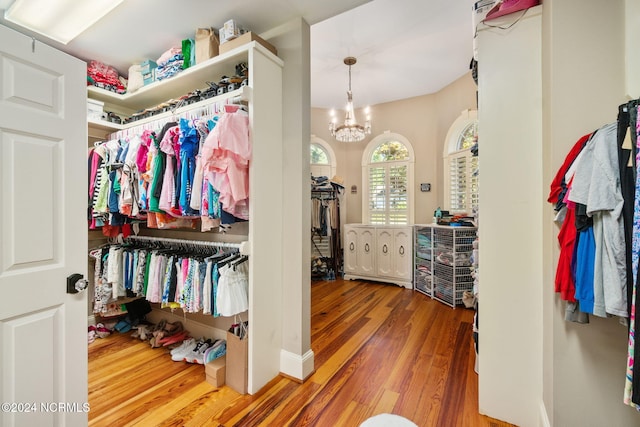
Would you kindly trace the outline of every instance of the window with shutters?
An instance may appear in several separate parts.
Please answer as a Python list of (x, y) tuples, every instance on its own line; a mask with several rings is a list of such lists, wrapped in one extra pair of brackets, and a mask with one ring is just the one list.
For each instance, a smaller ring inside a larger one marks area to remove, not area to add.
[(325, 141), (312, 135), (310, 143), (310, 170), (312, 176), (326, 176), (330, 179), (336, 174), (336, 159), (332, 147)]
[(412, 204), (413, 162), (413, 151), (408, 140), (400, 135), (386, 133), (373, 139), (364, 151), (363, 160), (363, 186), (364, 190), (363, 203), (363, 222), (371, 224), (410, 224), (413, 220)]
[(477, 116), (475, 111), (464, 111), (449, 129), (445, 146), (444, 159), (445, 187), (445, 209), (454, 212), (462, 212), (470, 214), (478, 207), (479, 199), (479, 192), (478, 171), (479, 163), (478, 156), (474, 154), (472, 148), (477, 142), (478, 128)]

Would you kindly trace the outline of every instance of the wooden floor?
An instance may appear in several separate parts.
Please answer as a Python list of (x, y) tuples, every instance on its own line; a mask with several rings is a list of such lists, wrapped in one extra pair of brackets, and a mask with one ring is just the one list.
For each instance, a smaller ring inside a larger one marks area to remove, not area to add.
[(419, 426), (511, 426), (506, 423), (478, 415), (477, 375), (474, 370), (475, 358), (471, 336), (473, 311), (460, 307), (454, 310), (421, 294), (395, 286), (355, 281), (312, 282), (311, 339), (316, 371), (308, 380), (301, 384), (279, 376), (256, 395), (241, 395), (228, 387), (216, 388), (205, 382), (204, 366), (172, 362), (167, 349), (152, 349), (148, 344), (126, 335), (116, 333), (89, 345), (89, 426), (300, 426), (355, 427), (367, 418), (380, 413), (393, 413), (406, 417)]

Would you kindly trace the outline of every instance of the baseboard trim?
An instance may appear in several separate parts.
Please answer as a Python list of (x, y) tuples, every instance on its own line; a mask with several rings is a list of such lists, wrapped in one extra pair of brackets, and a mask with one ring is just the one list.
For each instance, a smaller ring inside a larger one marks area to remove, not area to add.
[(361, 280), (379, 282), (395, 284), (395, 285), (409, 289), (413, 289), (413, 285), (411, 281), (406, 281), (401, 279), (395, 278), (389, 278), (377, 276), (373, 276), (353, 274), (345, 273), (343, 277), (346, 280)]
[(540, 427), (551, 427), (551, 424), (547, 414), (546, 407), (544, 403), (544, 401), (543, 401), (541, 402), (540, 403)]
[(289, 378), (304, 381), (314, 372), (314, 354), (312, 350), (308, 350), (304, 355), (298, 355), (285, 350), (281, 350), (280, 363), (280, 372), (285, 376)]

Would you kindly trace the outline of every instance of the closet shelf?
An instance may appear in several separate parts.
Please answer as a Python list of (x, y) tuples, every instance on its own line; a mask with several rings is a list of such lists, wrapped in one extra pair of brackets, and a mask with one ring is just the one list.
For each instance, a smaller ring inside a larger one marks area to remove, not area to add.
[(252, 49), (257, 49), (281, 67), (283, 66), (283, 61), (261, 45), (254, 41), (222, 54), (189, 68), (170, 78), (152, 83), (142, 87), (133, 93), (119, 94), (100, 88), (88, 85), (88, 97), (108, 103), (115, 104), (136, 111), (156, 105), (172, 98), (176, 99), (194, 90), (207, 88), (207, 81), (217, 81), (224, 75), (230, 76), (235, 74), (235, 65), (240, 62), (247, 62)]
[(195, 110), (209, 106), (214, 103), (237, 99), (241, 101), (249, 102), (251, 99), (251, 88), (246, 86), (230, 92), (203, 100), (196, 103), (186, 105), (178, 108), (174, 111), (169, 111), (124, 124), (117, 124), (101, 120), (96, 120), (88, 119), (89, 126), (108, 131), (116, 131), (128, 129), (138, 126), (164, 119), (189, 111)]
[(133, 297), (124, 297), (114, 298), (109, 300), (108, 303), (114, 303), (119, 305), (126, 304), (139, 299), (143, 299), (144, 298), (140, 296), (137, 296)]
[(124, 125), (106, 121), (104, 120), (97, 120), (89, 118), (87, 119), (88, 125), (92, 128), (108, 131), (115, 131), (124, 129)]

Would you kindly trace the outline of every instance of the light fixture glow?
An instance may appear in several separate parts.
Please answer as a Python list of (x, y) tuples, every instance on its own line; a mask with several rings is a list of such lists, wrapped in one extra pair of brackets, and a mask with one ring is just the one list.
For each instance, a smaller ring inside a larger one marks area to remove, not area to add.
[(369, 107), (365, 108), (366, 116), (366, 121), (364, 126), (358, 124), (355, 118), (352, 96), (351, 85), (351, 66), (356, 63), (356, 58), (352, 57), (348, 57), (344, 59), (344, 63), (349, 66), (349, 85), (347, 93), (347, 103), (345, 108), (346, 114), (345, 119), (343, 124), (336, 126), (336, 121), (333, 110), (331, 110), (332, 121), (329, 125), (330, 132), (338, 141), (345, 142), (358, 142), (363, 140), (366, 134), (371, 134), (371, 121), (369, 113)]
[(68, 43), (120, 4), (124, 0), (94, 0), (88, 1), (66, 0), (16, 0), (5, 12), (4, 16), (6, 20), (64, 44)]

